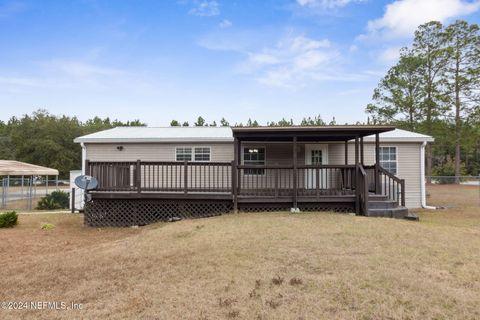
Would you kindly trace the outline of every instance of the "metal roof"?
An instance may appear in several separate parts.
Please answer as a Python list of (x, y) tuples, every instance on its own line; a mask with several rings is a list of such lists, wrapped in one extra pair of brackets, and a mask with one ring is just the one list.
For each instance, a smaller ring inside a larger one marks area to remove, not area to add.
[(276, 132), (287, 132), (294, 133), (310, 131), (319, 132), (353, 132), (361, 130), (363, 136), (365, 141), (374, 141), (374, 135), (370, 135), (372, 131), (380, 131), (381, 142), (431, 142), (435, 139), (429, 136), (417, 133), (385, 126), (355, 126), (333, 126), (311, 127), (238, 127), (234, 128), (226, 127), (118, 127), (111, 129), (102, 131), (76, 138), (74, 141), (78, 143), (134, 143), (157, 142), (233, 142), (233, 132), (249, 132), (261, 130), (266, 133), (273, 132), (276, 128)]
[[(385, 132), (380, 134), (380, 141), (383, 142), (433, 142), (434, 138), (430, 136), (414, 132), (401, 129), (394, 129), (396, 130)], [(364, 138), (364, 141), (374, 141), (376, 136), (372, 136), (368, 136)]]
[(230, 127), (117, 127), (112, 129), (102, 131), (76, 138), (73, 142), (84, 143), (116, 143), (139, 142), (229, 142), (233, 141), (232, 131)]
[(26, 176), (39, 175), (37, 176), (46, 175), (50, 175), (54, 176), (59, 174), (58, 170), (46, 167), (31, 164), (17, 161), (9, 160), (0, 160), (0, 176), (20, 176), (24, 175)]

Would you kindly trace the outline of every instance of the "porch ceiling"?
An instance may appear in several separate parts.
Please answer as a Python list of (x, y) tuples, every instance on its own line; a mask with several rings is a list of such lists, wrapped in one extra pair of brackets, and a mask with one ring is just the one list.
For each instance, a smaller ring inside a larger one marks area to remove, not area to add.
[(392, 126), (354, 125), (336, 125), (334, 126), (311, 126), (307, 127), (303, 126), (277, 127), (236, 127), (232, 128), (234, 137), (242, 141), (291, 141), (293, 137), (297, 137), (297, 141), (346, 141), (375, 134), (394, 130), (396, 128)]

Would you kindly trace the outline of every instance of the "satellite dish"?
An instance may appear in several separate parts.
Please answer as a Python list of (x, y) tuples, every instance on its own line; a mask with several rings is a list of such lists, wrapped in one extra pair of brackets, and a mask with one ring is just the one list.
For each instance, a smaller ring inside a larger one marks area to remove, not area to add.
[(86, 190), (91, 190), (95, 189), (98, 185), (98, 182), (96, 178), (91, 176), (86, 175), (82, 175), (75, 178), (75, 184), (78, 188)]

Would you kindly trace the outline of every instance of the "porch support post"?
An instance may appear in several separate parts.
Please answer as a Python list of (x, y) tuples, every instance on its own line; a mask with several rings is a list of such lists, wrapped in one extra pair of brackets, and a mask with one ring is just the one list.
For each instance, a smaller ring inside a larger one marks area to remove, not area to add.
[(90, 170), (89, 164), (89, 160), (87, 158), (85, 161), (84, 167), (85, 165), (85, 169), (84, 174), (87, 175), (91, 175)]
[(355, 212), (358, 216), (360, 213), (360, 203), (359, 199), (360, 195), (359, 180), (359, 137), (358, 134), (355, 138), (355, 195), (356, 193), (355, 202)]
[(297, 185), (298, 187), (297, 180), (297, 137), (295, 137), (297, 136), (293, 137), (293, 170), (293, 184), (294, 182), (293, 189), (294, 193), (293, 198), (293, 207), (296, 209), (298, 207), (298, 203), (297, 196), (298, 196), (297, 191)]
[(348, 165), (348, 140), (346, 140), (345, 143), (345, 165)]
[(375, 136), (375, 193), (377, 194), (381, 194), (380, 175), (379, 177), (380, 171), (379, 167), (380, 165), (380, 156), (379, 152), (380, 144), (379, 134), (378, 132)]
[(356, 136), (355, 141), (355, 165), (358, 165), (359, 163), (359, 138), (360, 137)]
[[(348, 175), (349, 169), (347, 168), (343, 170), (343, 183), (344, 189), (347, 189), (348, 179)], [(345, 166), (349, 165), (348, 164), (348, 140), (345, 140), (344, 147), (345, 145), (344, 152)], [(350, 188), (351, 190), (351, 186), (350, 184)]]
[(239, 175), (239, 170), (238, 168), (240, 155), (239, 152), (240, 151), (239, 142), (238, 138), (234, 137), (234, 160), (232, 163), (232, 190), (234, 206), (234, 213), (238, 213), (238, 191), (239, 179), (238, 181)]
[(360, 139), (360, 162), (362, 165), (363, 167), (364, 163), (364, 139), (362, 136)]

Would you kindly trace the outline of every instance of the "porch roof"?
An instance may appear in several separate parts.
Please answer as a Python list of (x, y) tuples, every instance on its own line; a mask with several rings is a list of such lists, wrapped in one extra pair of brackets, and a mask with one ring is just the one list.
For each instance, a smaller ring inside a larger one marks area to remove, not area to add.
[(232, 128), (234, 138), (244, 141), (290, 141), (296, 136), (298, 141), (346, 141), (354, 139), (390, 131), (394, 130), (395, 126), (373, 125), (329, 125), (327, 126), (301, 126), (279, 127), (236, 127)]

